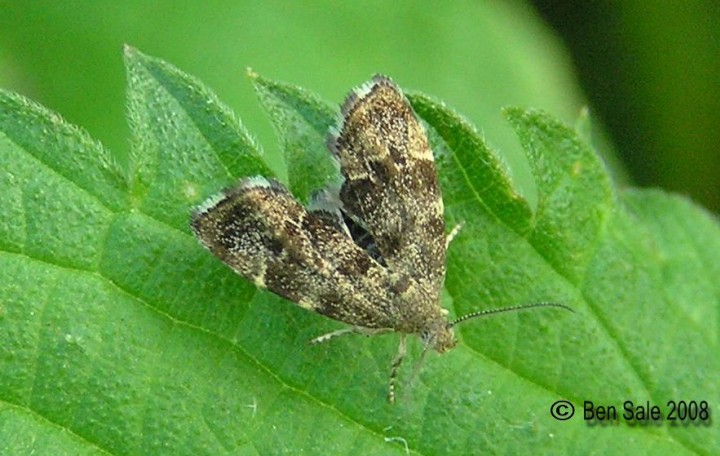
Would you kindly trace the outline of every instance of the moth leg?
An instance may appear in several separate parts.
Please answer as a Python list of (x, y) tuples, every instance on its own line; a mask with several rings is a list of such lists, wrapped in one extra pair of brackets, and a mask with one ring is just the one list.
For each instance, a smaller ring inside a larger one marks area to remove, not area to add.
[(310, 344), (317, 344), (325, 342), (335, 337), (340, 336), (345, 334), (354, 333), (358, 331), (353, 327), (348, 327), (350, 328), (345, 328), (330, 332), (314, 338), (309, 341)]
[(419, 360), (417, 361), (409, 378), (408, 387), (411, 387), (413, 383), (417, 377), (420, 371), (425, 358), (429, 350), (430, 346), (426, 346), (423, 350)]
[(387, 398), (389, 403), (392, 404), (395, 402), (395, 386), (399, 369), (406, 354), (406, 336), (404, 333), (401, 337), (399, 346), (398, 351), (391, 365), (391, 369), (389, 381), (388, 395)]
[(446, 239), (446, 248), (448, 247), (451, 242), (459, 232), (464, 225), (466, 221), (462, 221), (455, 225), (455, 226), (447, 236)]
[(355, 333), (364, 335), (369, 336), (375, 335), (387, 332), (392, 332), (392, 329), (386, 328), (375, 329), (367, 328), (356, 326), (352, 326), (327, 333), (310, 340), (310, 344), (317, 344), (325, 342), (330, 339), (339, 336), (346, 334)]

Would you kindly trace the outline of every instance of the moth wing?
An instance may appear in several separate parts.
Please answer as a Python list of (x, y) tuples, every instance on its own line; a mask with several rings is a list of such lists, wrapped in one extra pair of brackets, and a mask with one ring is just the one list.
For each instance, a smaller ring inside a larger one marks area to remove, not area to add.
[(345, 232), (350, 236), (355, 244), (361, 248), (372, 258), (385, 268), (387, 265), (374, 240), (363, 224), (358, 220), (347, 215), (347, 213), (341, 210), (343, 205), (339, 198), (339, 188), (330, 187), (318, 192), (313, 195), (309, 206), (310, 210), (321, 210), (332, 216), (332, 220)]
[(425, 130), (399, 88), (389, 78), (377, 76), (349, 96), (342, 108), (344, 120), (337, 133), (330, 136), (328, 145), (340, 163), (341, 171), (345, 179), (340, 191), (340, 197), (345, 211), (362, 222), (370, 233), (389, 269), (408, 274), (434, 291), (438, 291), (444, 279), (446, 247), (442, 197), (435, 168), (433, 156)]
[(374, 328), (389, 328), (393, 325), (388, 319), (388, 307), (392, 304), (387, 292), (387, 271), (354, 243), (348, 233), (340, 225), (336, 214), (322, 209), (307, 211), (281, 183), (256, 177), (245, 179), (237, 186), (225, 191), (196, 210), (192, 217), (191, 226), (196, 236), (204, 246), (241, 276), (299, 305), (348, 324)]

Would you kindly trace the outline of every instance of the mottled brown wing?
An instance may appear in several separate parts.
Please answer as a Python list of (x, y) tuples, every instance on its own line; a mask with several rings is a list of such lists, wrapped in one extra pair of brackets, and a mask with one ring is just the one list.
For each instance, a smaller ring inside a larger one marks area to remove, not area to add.
[(256, 177), (243, 180), (239, 185), (220, 194), (196, 210), (191, 221), (193, 231), (202, 244), (237, 273), (263, 287), (304, 307), (348, 324), (372, 328), (392, 328), (392, 301), (388, 293), (389, 289), (387, 271), (354, 243), (336, 215), (320, 210), (308, 211), (278, 182)]
[(344, 120), (338, 133), (330, 135), (328, 145), (340, 163), (341, 171), (345, 179), (340, 192), (344, 210), (361, 221), (370, 233), (389, 268), (402, 274), (407, 274), (429, 287), (429, 291), (438, 292), (444, 279), (446, 247), (442, 197), (437, 178), (433, 157), (425, 131), (408, 102), (395, 84), (386, 77), (377, 76), (350, 95), (342, 108)]

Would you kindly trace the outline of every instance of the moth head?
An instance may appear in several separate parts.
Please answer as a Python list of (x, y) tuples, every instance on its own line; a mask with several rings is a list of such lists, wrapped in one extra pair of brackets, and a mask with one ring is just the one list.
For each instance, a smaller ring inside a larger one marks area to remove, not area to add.
[(420, 336), (425, 346), (425, 350), (431, 348), (435, 350), (439, 353), (442, 353), (454, 347), (457, 342), (452, 328), (446, 321), (442, 320), (421, 331)]

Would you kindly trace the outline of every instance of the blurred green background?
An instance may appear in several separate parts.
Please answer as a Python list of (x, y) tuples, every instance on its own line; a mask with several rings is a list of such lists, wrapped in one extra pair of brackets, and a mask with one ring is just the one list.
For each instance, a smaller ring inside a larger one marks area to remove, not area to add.
[(484, 2), (470, 1), (258, 2), (217, 0), (203, 1), (44, 1), (0, 1), (0, 87), (19, 92), (45, 105), (86, 129), (124, 160), (129, 146), (129, 131), (124, 119), (124, 72), (120, 49), (125, 42), (148, 54), (159, 57), (200, 78), (240, 115), (248, 129), (258, 137), (272, 166), (282, 174), (283, 166), (271, 126), (261, 111), (245, 73), (248, 66), (267, 77), (302, 85), (339, 104), (349, 89), (379, 71), (391, 75), (401, 86), (437, 96), (467, 116), (506, 160), (521, 191), (533, 200), (534, 186), (518, 142), (499, 112), (504, 105), (543, 108), (571, 125), (587, 103), (596, 127), (592, 140), (612, 164), (617, 155), (616, 177), (645, 186), (658, 186), (685, 194), (715, 211), (720, 210), (720, 78), (720, 8), (717, 1), (671, 2), (629, 0), (622, 2)]

